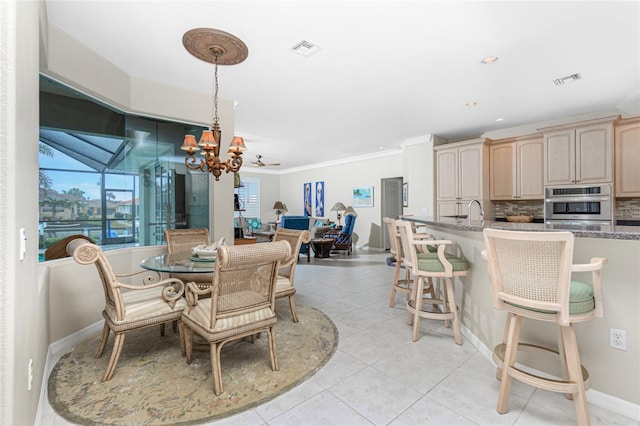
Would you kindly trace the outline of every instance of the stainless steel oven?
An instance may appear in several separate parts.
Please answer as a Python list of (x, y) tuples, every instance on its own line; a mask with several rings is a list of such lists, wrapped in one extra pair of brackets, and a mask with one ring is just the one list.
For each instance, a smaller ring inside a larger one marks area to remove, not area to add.
[(592, 185), (580, 185), (545, 187), (545, 204), (544, 211), (545, 223), (586, 224), (598, 224), (611, 225), (613, 217), (612, 189), (611, 184), (596, 184)]

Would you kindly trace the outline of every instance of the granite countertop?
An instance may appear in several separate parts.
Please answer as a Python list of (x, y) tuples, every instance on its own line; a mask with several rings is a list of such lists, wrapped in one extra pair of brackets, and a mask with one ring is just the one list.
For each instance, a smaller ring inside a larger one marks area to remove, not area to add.
[(446, 218), (436, 219), (432, 217), (404, 216), (402, 218), (408, 220), (449, 229), (476, 232), (481, 232), (485, 228), (526, 231), (571, 231), (576, 237), (587, 238), (597, 238), (627, 240), (640, 240), (640, 226), (616, 225), (572, 225), (556, 224), (532, 223), (516, 223), (500, 221), (493, 221), (489, 220), (481, 221), (462, 219)]

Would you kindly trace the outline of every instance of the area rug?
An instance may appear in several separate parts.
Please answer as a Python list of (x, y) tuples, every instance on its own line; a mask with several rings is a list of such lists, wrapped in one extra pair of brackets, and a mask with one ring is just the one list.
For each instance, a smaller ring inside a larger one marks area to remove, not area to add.
[(86, 339), (58, 361), (49, 378), (48, 395), (51, 406), (62, 417), (77, 424), (142, 425), (199, 424), (229, 416), (266, 402), (303, 382), (320, 369), (334, 354), (338, 341), (338, 333), (334, 323), (321, 311), (305, 305), (296, 305), (300, 323), (293, 323), (287, 300), (279, 299), (277, 303), (276, 346), (280, 370), (274, 373), (270, 366), (267, 335), (253, 341), (245, 339), (229, 343), (223, 347), (221, 358), (224, 392), (217, 398), (213, 391), (213, 382), (208, 351), (194, 352), (192, 365), (188, 365), (181, 354), (178, 334), (168, 330), (164, 337), (160, 337), (159, 328), (152, 327), (127, 333), (123, 349), (112, 380), (101, 382), (113, 344), (112, 335), (103, 356), (99, 359), (93, 358), (101, 335), (97, 333)]

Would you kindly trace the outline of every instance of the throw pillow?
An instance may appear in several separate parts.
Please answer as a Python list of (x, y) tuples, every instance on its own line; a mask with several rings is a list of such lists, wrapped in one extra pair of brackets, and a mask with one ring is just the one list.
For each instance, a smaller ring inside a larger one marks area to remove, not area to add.
[(325, 226), (325, 223), (321, 220), (316, 220), (315, 225), (316, 227)]
[(249, 228), (254, 229), (261, 229), (262, 225), (261, 226), (261, 221), (258, 219), (252, 219), (250, 220), (249, 221)]

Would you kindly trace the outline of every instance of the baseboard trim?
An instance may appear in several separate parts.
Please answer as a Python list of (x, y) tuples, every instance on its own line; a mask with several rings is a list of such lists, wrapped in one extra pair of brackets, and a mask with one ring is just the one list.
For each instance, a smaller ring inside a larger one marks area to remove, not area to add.
[[(636, 404), (630, 402), (590, 388), (587, 392), (587, 401), (600, 407), (629, 418), (640, 423), (640, 405)], [(462, 324), (461, 331), (469, 343), (477, 349), (479, 353), (494, 365), (493, 358), (493, 351), (489, 348), (476, 336)]]
[(102, 329), (105, 320), (101, 320), (51, 344), (48, 349), (44, 369), (45, 373), (41, 387), (40, 397), (36, 415), (36, 425), (44, 425), (45, 404), (48, 404), (48, 379), (55, 365), (62, 355), (66, 353), (89, 336)]

